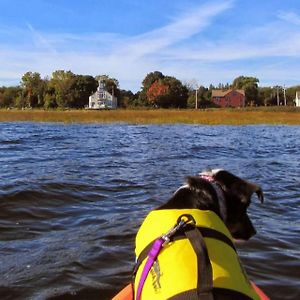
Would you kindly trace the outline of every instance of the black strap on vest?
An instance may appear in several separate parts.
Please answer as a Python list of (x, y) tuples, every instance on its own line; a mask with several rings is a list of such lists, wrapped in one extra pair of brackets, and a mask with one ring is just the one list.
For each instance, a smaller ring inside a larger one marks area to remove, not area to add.
[[(184, 230), (176, 235), (174, 239), (177, 240), (187, 238), (190, 242), (197, 257), (197, 275), (198, 273), (197, 289), (192, 290), (187, 293), (182, 293), (176, 296), (174, 296), (176, 300), (213, 300), (213, 281), (212, 268), (208, 254), (207, 248), (205, 243), (204, 238), (199, 228), (192, 225), (186, 225)], [(148, 255), (149, 252), (152, 247), (153, 241), (140, 253), (133, 271), (133, 280), (135, 276), (139, 267), (143, 261)], [(212, 235), (211, 232), (207, 235)]]
[(212, 295), (213, 287), (213, 279), (212, 268), (208, 254), (207, 248), (203, 237), (199, 230), (195, 227), (185, 229), (184, 233), (190, 242), (196, 254), (197, 258), (197, 271), (198, 275), (197, 288), (197, 298), (193, 298), (196, 299), (209, 300), (213, 300), (213, 293)]
[[(224, 234), (220, 232), (210, 228), (203, 227), (197, 226), (196, 228), (200, 231), (202, 236), (206, 238), (212, 238), (221, 241), (229, 246), (236, 252), (236, 251), (235, 247), (230, 238), (229, 238)], [(152, 241), (145, 247), (138, 257), (138, 258), (133, 271), (133, 275), (134, 277), (139, 267), (144, 260), (146, 258), (147, 258), (149, 252), (152, 247), (154, 241)], [(172, 237), (171, 241), (174, 241), (187, 238), (184, 232), (185, 231), (179, 231)]]
[[(201, 233), (203, 237), (208, 238), (212, 238), (220, 241), (228, 245), (229, 246), (236, 252), (236, 249), (231, 239), (221, 232), (218, 231), (210, 228), (197, 226), (197, 228)], [(173, 239), (174, 241), (185, 238), (184, 232), (182, 233), (178, 232)]]

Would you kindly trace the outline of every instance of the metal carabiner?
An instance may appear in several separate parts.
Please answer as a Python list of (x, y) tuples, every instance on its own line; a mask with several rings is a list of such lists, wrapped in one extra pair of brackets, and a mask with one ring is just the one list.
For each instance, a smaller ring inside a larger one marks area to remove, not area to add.
[(164, 246), (170, 242), (170, 238), (181, 228), (188, 224), (196, 225), (196, 222), (192, 215), (188, 214), (182, 214), (177, 220), (177, 221), (176, 225), (167, 232), (161, 236), (161, 239), (165, 240), (163, 241), (165, 242), (161, 245)]

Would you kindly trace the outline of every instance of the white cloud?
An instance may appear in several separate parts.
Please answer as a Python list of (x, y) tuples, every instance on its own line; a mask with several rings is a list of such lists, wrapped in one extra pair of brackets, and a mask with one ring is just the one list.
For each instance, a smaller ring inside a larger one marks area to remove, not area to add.
[[(86, 34), (54, 33), (41, 32), (28, 23), (24, 29), (14, 28), (12, 30), (2, 29), (1, 33), (8, 37), (6, 44), (0, 44), (0, 85), (6, 82), (11, 82), (14, 78), (17, 84), (26, 71), (35, 71), (45, 76), (58, 69), (70, 70), (78, 74), (107, 74), (118, 79), (123, 89), (129, 89), (136, 91), (140, 88), (141, 82), (147, 73), (156, 70), (183, 80), (196, 78), (203, 84), (226, 82), (230, 82), (237, 76), (246, 74), (260, 78), (267, 78), (278, 81), (282, 75), (294, 82), (299, 74), (297, 67), (292, 68), (293, 74), (283, 72), (273, 60), (281, 57), (295, 59), (300, 56), (300, 34), (297, 25), (298, 16), (293, 13), (279, 13), (278, 19), (267, 23), (263, 26), (251, 25), (251, 30), (242, 28), (228, 29), (229, 34), (211, 40), (204, 34), (216, 20), (218, 16), (229, 10), (234, 8), (234, 1), (220, 1), (191, 8), (172, 19), (169, 24), (148, 32), (131, 37), (108, 33), (90, 33)], [(260, 60), (255, 64), (249, 63), (249, 60)], [(288, 61), (283, 66), (288, 68)]]
[(295, 12), (282, 11), (278, 13), (278, 18), (279, 18), (289, 23), (295, 24), (296, 25), (300, 25), (300, 16), (295, 13)]
[(168, 25), (136, 37), (126, 42), (130, 42), (129, 46), (124, 45), (127, 53), (139, 57), (159, 51), (175, 44), (183, 40), (186, 40), (205, 29), (212, 21), (214, 17), (223, 12), (231, 7), (233, 1), (226, 1), (218, 4), (213, 3), (213, 4), (202, 6), (185, 13), (177, 18), (174, 22)]
[(34, 29), (32, 25), (29, 23), (27, 23), (27, 26), (31, 33), (31, 36), (35, 47), (39, 49), (39, 48), (44, 49), (48, 52), (52, 53), (57, 54), (57, 52), (53, 45), (49, 42), (47, 38), (42, 35), (41, 33)]

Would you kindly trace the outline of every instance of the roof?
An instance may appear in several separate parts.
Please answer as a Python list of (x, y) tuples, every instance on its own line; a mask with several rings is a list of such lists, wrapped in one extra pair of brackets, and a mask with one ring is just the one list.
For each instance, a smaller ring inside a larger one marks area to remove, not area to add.
[(232, 92), (233, 91), (235, 91), (243, 95), (244, 97), (245, 95), (245, 91), (241, 89), (231, 89), (227, 90), (212, 90), (212, 97), (223, 97)]

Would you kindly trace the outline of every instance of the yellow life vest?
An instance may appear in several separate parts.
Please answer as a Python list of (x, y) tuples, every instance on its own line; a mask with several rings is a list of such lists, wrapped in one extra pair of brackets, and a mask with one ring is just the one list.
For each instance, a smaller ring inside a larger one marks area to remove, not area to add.
[[(168, 210), (156, 210), (149, 213), (142, 224), (136, 236), (136, 244), (135, 253), (137, 258), (142, 255), (152, 242), (167, 232), (174, 226), (181, 215), (187, 214), (192, 216), (196, 222), (196, 227), (203, 231), (216, 234), (203, 234), (212, 270), (213, 290), (224, 290), (242, 295), (241, 299), (260, 299), (248, 279), (242, 267), (232, 242), (232, 237), (224, 223), (215, 213), (211, 211), (192, 209), (170, 209)], [(199, 278), (203, 275), (198, 274), (197, 255), (188, 238), (180, 238), (172, 241), (161, 250), (145, 281), (142, 292), (141, 299), (145, 300), (172, 299), (182, 299), (177, 295), (188, 295), (190, 291), (196, 291)], [(136, 292), (147, 258), (147, 256), (141, 260), (135, 275), (134, 286)], [(231, 299), (240, 299), (236, 297)]]

